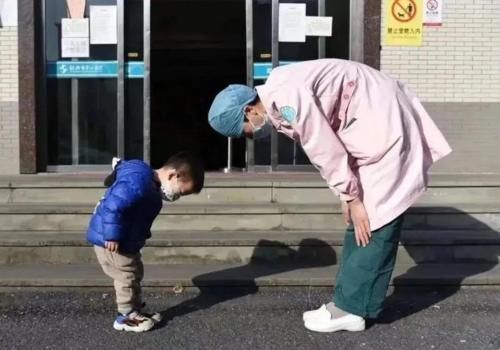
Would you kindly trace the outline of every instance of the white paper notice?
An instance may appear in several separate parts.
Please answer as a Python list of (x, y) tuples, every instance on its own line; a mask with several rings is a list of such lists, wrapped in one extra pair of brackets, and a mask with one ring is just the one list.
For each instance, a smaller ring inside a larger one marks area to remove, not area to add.
[(89, 38), (89, 18), (76, 19), (72, 19), (64, 18), (62, 20), (62, 38)]
[(17, 26), (18, 21), (17, 4), (17, 0), (0, 0), (0, 26), (4, 27), (9, 26)]
[(279, 42), (306, 42), (306, 4), (299, 4), (279, 3)]
[(424, 0), (424, 25), (429, 26), (442, 26), (442, 18), (443, 0)]
[(61, 43), (61, 56), (64, 58), (82, 58), (89, 57), (89, 38), (62, 38)]
[(90, 44), (117, 44), (117, 6), (90, 6)]
[(328, 37), (332, 36), (332, 17), (311, 17), (307, 16), (306, 19), (306, 36), (321, 36)]

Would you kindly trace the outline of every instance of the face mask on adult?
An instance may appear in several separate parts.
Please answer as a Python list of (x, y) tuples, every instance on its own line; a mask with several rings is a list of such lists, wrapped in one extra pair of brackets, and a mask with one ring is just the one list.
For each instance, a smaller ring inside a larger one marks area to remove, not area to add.
[(248, 120), (253, 129), (253, 138), (254, 140), (261, 139), (268, 137), (271, 133), (273, 128), (269, 120), (267, 113), (263, 113), (265, 114), (259, 114), (263, 117), (263, 121), (260, 125), (255, 125), (250, 119)]
[(177, 178), (173, 179), (161, 184), (162, 199), (165, 201), (170, 202), (172, 202), (177, 201), (181, 196)]

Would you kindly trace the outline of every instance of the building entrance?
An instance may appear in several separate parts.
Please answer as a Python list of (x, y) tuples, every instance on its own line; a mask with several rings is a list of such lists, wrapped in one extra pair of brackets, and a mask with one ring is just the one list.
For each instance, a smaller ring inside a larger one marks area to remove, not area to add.
[[(108, 169), (112, 157), (140, 158), (156, 167), (161, 165), (169, 156), (180, 151), (190, 151), (197, 154), (204, 160), (208, 171), (218, 171), (227, 167), (258, 171), (291, 171), (313, 169), (301, 148), (282, 135), (273, 134), (267, 139), (252, 141), (228, 139), (217, 134), (209, 126), (207, 116), (210, 105), (217, 92), (232, 82), (253, 86), (264, 83), (272, 68), (282, 64), (327, 57), (349, 58), (353, 48), (350, 34), (351, 2), (347, 0), (58, 0), (42, 0), (43, 26), (43, 61), (42, 78), (46, 88), (42, 90), (40, 123), (45, 123), (48, 128), (39, 128), (40, 151), (49, 171), (74, 171)], [(305, 6), (305, 16), (333, 17), (332, 36), (320, 37), (309, 35), (301, 42), (282, 42), (279, 37), (280, 8), (282, 4), (296, 4), (300, 7)], [(75, 16), (75, 8), (82, 8), (82, 14)]]
[[(153, 165), (158, 166), (170, 155), (176, 152), (186, 150), (199, 154), (204, 160), (207, 170), (221, 170), (227, 165), (227, 139), (214, 132), (207, 123), (207, 116), (213, 97), (228, 84), (238, 82), (245, 85), (246, 79), (245, 0), (152, 0), (151, 6), (151, 160)], [(232, 162), (235, 167), (243, 168), (245, 164), (245, 140), (233, 140)]]

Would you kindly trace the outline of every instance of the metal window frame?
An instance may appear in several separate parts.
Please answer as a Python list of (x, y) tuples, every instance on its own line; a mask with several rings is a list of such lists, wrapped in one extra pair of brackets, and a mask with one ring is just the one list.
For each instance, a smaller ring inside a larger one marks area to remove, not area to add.
[(350, 9), (349, 40), (349, 59), (355, 61), (363, 63), (364, 61), (364, 14), (365, 0), (350, 0)]
[[(271, 15), (272, 19), (271, 28), (271, 44), (272, 66), (273, 69), (279, 65), (279, 0), (272, 0), (271, 9)], [(278, 151), (278, 133), (274, 128), (271, 134), (270, 161), (271, 159), (271, 171), (277, 170), (279, 158)]]
[[(125, 157), (125, 26), (125, 0), (116, 0), (117, 12), (117, 53), (116, 55), (118, 64), (117, 87), (117, 119), (116, 123), (117, 129), (116, 152), (118, 157)], [(71, 129), (72, 161), (72, 165), (64, 165), (46, 166), (47, 172), (66, 172), (96, 170), (103, 170), (109, 166), (87, 164), (80, 164), (79, 158), (80, 144), (79, 137), (78, 84), (79, 79), (75, 78), (71, 80)], [(149, 135), (150, 125), (150, 92), (149, 88), (150, 76), (150, 18), (149, 14), (150, 8), (150, 0), (144, 0), (144, 64), (145, 68), (144, 85), (144, 160), (149, 162), (150, 148), (150, 139)], [(45, 22), (45, 4), (46, 0), (42, 0), (43, 14), (43, 42), (44, 48), (43, 63), (43, 76), (45, 77), (46, 64), (45, 45), (46, 41)]]
[[(247, 77), (246, 81), (248, 86), (253, 87), (253, 15), (253, 0), (245, 0), (246, 33), (246, 63), (247, 61), (246, 69)], [(239, 172), (245, 169), (233, 167), (233, 145), (231, 137), (227, 137), (227, 153), (226, 166), (223, 170), (224, 173)], [(246, 170), (253, 168), (255, 163), (254, 158), (254, 141), (246, 138), (246, 150), (245, 154)]]
[[(144, 104), (143, 157), (146, 162), (150, 162), (151, 146), (150, 129), (151, 125), (150, 112), (151, 108), (150, 101), (151, 97), (150, 84), (150, 40), (151, 36), (150, 19), (150, 13), (151, 9), (150, 0), (144, 0), (144, 80)], [(365, 0), (350, 0), (349, 49), (349, 59), (364, 62), (364, 24)], [(253, 0), (246, 0), (246, 30), (247, 82), (248, 86), (253, 86), (253, 51), (254, 47), (253, 28)], [(124, 153), (124, 90), (125, 86), (124, 71), (124, 55), (122, 55), (121, 76), (121, 83), (122, 93), (121, 97), (117, 97), (118, 106), (121, 110), (117, 123), (118, 135), (122, 129), (121, 139), (116, 144)], [(41, 82), (45, 82), (46, 59), (45, 52), (46, 35), (45, 30), (45, 0), (41, 0), (41, 7), (42, 35), (41, 35), (43, 54), (41, 59), (43, 63), (40, 74), (42, 78)], [(254, 142), (248, 138), (246, 145), (246, 158), (247, 170), (252, 171), (256, 168)], [(121, 40), (121, 49), (124, 50), (124, 32), (123, 21), (125, 0), (117, 0), (118, 12), (122, 17), (122, 25), (118, 24), (118, 35)], [(70, 167), (74, 170), (87, 168), (87, 165), (65, 166), (44, 166), (49, 171)], [(325, 38), (319, 38), (318, 57), (324, 57), (325, 43)], [(318, 15), (324, 14), (325, 8), (325, 0), (318, 0)], [(45, 108), (40, 107), (39, 113), (46, 113)], [(278, 60), (278, 55), (273, 54), (273, 62)], [(279, 5), (277, 0), (273, 0), (273, 6)], [(272, 167), (262, 166), (258, 168), (267, 168), (271, 171)], [(120, 58), (117, 50), (117, 60)], [(278, 29), (277, 22), (274, 30)], [(101, 168), (98, 164), (95, 168)], [(42, 95), (42, 100), (46, 100)]]
[(117, 0), (117, 61), (118, 65), (117, 88), (117, 156), (121, 158), (125, 157), (125, 32), (124, 28), (125, 20), (125, 0)]
[[(278, 168), (281, 169), (284, 167), (287, 168), (295, 168), (299, 171), (303, 171), (303, 169), (314, 170), (315, 168), (310, 164), (297, 164), (297, 155), (299, 146), (295, 141), (293, 144), (293, 151), (292, 164), (278, 164)], [(317, 39), (318, 47), (317, 58), (321, 59), (326, 57), (326, 37), (318, 37)], [(326, 12), (326, 7), (325, 0), (317, 0), (317, 16), (325, 16)]]
[[(254, 78), (253, 80), (254, 72), (253, 66), (254, 62), (254, 47), (253, 24), (253, 0), (245, 0), (246, 33), (246, 82), (249, 87), (254, 87)], [(246, 138), (246, 155), (245, 153), (247, 171), (255, 172), (255, 144), (254, 139)]]
[[(47, 95), (48, 84), (46, 79), (47, 73), (46, 39), (46, 0), (41, 0), (38, 16), (40, 16), (39, 28), (40, 32), (39, 37), (35, 36), (35, 40), (40, 40), (38, 52), (40, 53), (38, 63), (39, 74), (35, 77), (36, 95), (38, 97), (36, 113), (40, 117), (38, 125), (44, 126), (48, 125), (47, 110)], [(37, 127), (37, 140), (36, 144), (37, 152), (37, 164), (36, 169), (45, 169), (48, 163), (49, 154), (48, 153), (48, 129), (44, 127)], [(36, 9), (35, 11), (35, 17), (37, 14)]]
[(80, 164), (78, 165), (50, 165), (46, 167), (47, 173), (68, 173), (89, 172), (102, 172), (111, 171), (111, 165), (104, 165)]
[(149, 164), (151, 160), (151, 75), (151, 22), (151, 0), (143, 0), (143, 25), (144, 29), (143, 46), (143, 62), (144, 66), (143, 89), (143, 102), (144, 106), (143, 115), (143, 160)]
[[(349, 59), (364, 62), (364, 10), (365, 0), (350, 0), (349, 5)], [(270, 148), (271, 164), (268, 166), (255, 166), (255, 145), (253, 140), (247, 140), (247, 169), (250, 171), (272, 171), (296, 169), (298, 171), (313, 171), (316, 169), (311, 165), (296, 165), (297, 144), (294, 144), (294, 156), (292, 165), (283, 164), (279, 164), (278, 134), (274, 129), (271, 138), (271, 150)], [(253, 0), (246, 0), (246, 6), (247, 50), (246, 54), (247, 58), (247, 84), (253, 87), (253, 48), (254, 44), (253, 39)], [(279, 0), (272, 0), (271, 7), (272, 15), (271, 33), (272, 65), (273, 69), (279, 65)], [(326, 38), (318, 37), (318, 58), (326, 58)], [(326, 0), (318, 0), (318, 16), (326, 16)]]
[[(292, 164), (279, 164), (279, 139), (277, 131), (273, 130), (271, 137), (271, 146), (270, 153), (271, 163), (269, 167), (270, 171), (291, 170), (296, 169), (296, 171), (313, 170), (315, 168), (311, 165), (297, 165), (296, 162), (297, 151), (299, 146), (294, 142), (293, 147), (293, 159)], [(272, 56), (272, 67), (274, 68), (279, 65), (279, 0), (272, 0), (272, 26), (271, 30)], [(324, 58), (326, 51), (326, 39), (323, 37), (318, 37), (318, 58)], [(318, 8), (317, 10), (318, 16), (324, 16), (326, 11), (325, 0), (318, 0)]]
[(79, 103), (79, 81), (77, 78), (71, 79), (71, 125), (72, 163), (74, 165), (79, 165), (79, 157), (80, 149), (79, 145), (80, 141), (79, 134), (79, 109), (78, 111)]
[[(318, 57), (319, 59), (327, 57), (326, 56), (326, 38), (324, 37), (318, 37)], [(325, 16), (326, 14), (326, 7), (325, 0), (318, 0), (318, 16)]]

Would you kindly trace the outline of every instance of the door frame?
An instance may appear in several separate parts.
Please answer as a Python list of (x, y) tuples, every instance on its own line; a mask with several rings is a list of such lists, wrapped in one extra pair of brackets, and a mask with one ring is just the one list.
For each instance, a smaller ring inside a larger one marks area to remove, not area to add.
[[(46, 82), (47, 76), (45, 16), (45, 5), (47, 0), (18, 0), (19, 20), (18, 27), (19, 43), (18, 53), (19, 59), (19, 100), (20, 174), (30, 174), (40, 172), (61, 172), (100, 171), (108, 169), (109, 165), (78, 165), (78, 112), (76, 102), (78, 98), (77, 79), (72, 79), (72, 141), (72, 156), (74, 164), (70, 165), (48, 165), (47, 158), (48, 150), (46, 132), (48, 125), (46, 113)], [(117, 63), (118, 67), (116, 80), (117, 86), (117, 157), (125, 157), (125, 86), (126, 82), (125, 69), (126, 62), (125, 51), (125, 0), (116, 0), (117, 12)], [(150, 40), (151, 36), (150, 23), (151, 0), (143, 0), (143, 62), (144, 67), (143, 90), (143, 160), (149, 164), (150, 158)], [(31, 100), (35, 102), (25, 103)]]
[[(45, 57), (44, 18), (43, 5), (46, 0), (18, 0), (18, 22), (19, 102), (20, 174), (29, 174), (47, 171), (47, 142), (44, 134), (48, 127), (45, 109)], [(381, 0), (351, 0), (350, 27), (350, 58), (367, 64), (377, 69), (380, 67), (380, 48)], [(151, 0), (144, 0), (144, 45), (143, 49), (144, 77), (144, 90), (143, 157), (146, 162), (150, 161), (151, 148), (150, 127), (151, 123), (150, 114), (150, 65), (151, 31), (150, 22)], [(252, 0), (246, 0), (247, 41), (246, 46), (247, 62), (247, 82), (248, 86), (253, 86), (253, 33), (247, 29), (252, 26)], [(253, 141), (247, 140), (246, 162), (248, 171), (259, 171), (254, 162)], [(82, 166), (58, 166), (56, 171), (76, 171), (83, 170)], [(124, 97), (121, 93), (117, 104), (122, 106), (122, 116), (124, 107), (123, 101)], [(121, 80), (124, 85), (123, 67), (124, 57), (122, 57)], [(123, 39), (124, 30), (122, 21), (122, 27), (118, 34)], [(228, 143), (228, 155), (231, 156), (231, 143)], [(117, 0), (117, 4), (124, 4), (126, 0)], [(120, 14), (124, 15), (123, 8)], [(123, 142), (124, 138), (119, 141)]]
[[(365, 47), (368, 42), (364, 40), (366, 31), (365, 24), (366, 20), (365, 16), (365, 9), (370, 1), (364, 0), (350, 0), (349, 7), (349, 59), (370, 64), (365, 59)], [(279, 164), (278, 157), (278, 133), (274, 129), (271, 135), (270, 154), (270, 165), (255, 165), (255, 144), (253, 140), (247, 138), (246, 147), (247, 170), (255, 172), (284, 171), (316, 171), (312, 165)], [(254, 73), (253, 69), (254, 65), (253, 12), (253, 6), (254, 0), (246, 0), (246, 25), (247, 49), (246, 54), (247, 66), (247, 86), (254, 87)], [(278, 38), (279, 22), (279, 0), (271, 0), (271, 16), (272, 20), (271, 27), (271, 44), (272, 68), (279, 66), (279, 43)], [(326, 37), (318, 37), (318, 58), (325, 58)], [(369, 31), (367, 41), (376, 40), (380, 44), (380, 31)], [(324, 16), (326, 11), (325, 0), (318, 0), (318, 16)], [(230, 167), (232, 154), (231, 153), (231, 140), (229, 137), (228, 142), (228, 167)], [(376, 25), (380, 26), (380, 0), (376, 0), (372, 2), (379, 3), (378, 10), (379, 19)], [(372, 3), (370, 8), (366, 12), (372, 14), (374, 8)], [(378, 63), (371, 65), (378, 69)], [(299, 147), (295, 143), (294, 148)], [(377, 55), (380, 56), (379, 50)]]
[[(117, 147), (117, 157), (125, 158), (125, 87), (127, 79), (125, 75), (125, 67), (126, 63), (125, 54), (125, 44), (126, 40), (125, 35), (125, 0), (116, 0), (117, 12), (117, 54), (118, 72), (116, 80), (117, 86)], [(151, 0), (143, 0), (143, 64), (144, 68), (143, 85), (143, 159), (148, 165), (150, 161), (150, 53), (150, 33), (150, 18)], [(72, 132), (72, 144), (73, 162), (77, 163), (79, 154), (78, 139), (79, 130), (78, 125), (77, 105), (75, 101), (78, 101), (77, 78), (71, 80), (74, 82), (72, 90)], [(48, 172), (102, 171), (107, 170), (110, 165), (87, 165), (74, 164), (70, 165), (64, 165), (46, 166)], [(45, 56), (45, 48), (43, 56), (44, 63), (43, 66), (46, 67)], [(43, 41), (45, 44), (45, 31), (43, 31)], [(46, 0), (42, 0), (42, 5), (44, 8)]]

